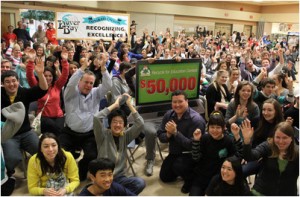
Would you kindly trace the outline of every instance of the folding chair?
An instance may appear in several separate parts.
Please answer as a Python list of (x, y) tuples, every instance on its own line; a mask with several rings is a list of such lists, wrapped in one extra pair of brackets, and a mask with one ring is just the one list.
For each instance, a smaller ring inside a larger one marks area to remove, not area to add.
[[(136, 176), (136, 174), (133, 167), (134, 158), (133, 156), (133, 152), (135, 152), (135, 150), (133, 151), (131, 150), (136, 149), (135, 146), (135, 140), (132, 140), (128, 145), (127, 147), (128, 151), (126, 151), (126, 155), (129, 166), (134, 176)], [(129, 150), (129, 154), (128, 152)]]
[[(135, 154), (139, 147), (141, 147), (145, 140), (143, 138), (143, 141), (141, 142), (136, 146), (135, 140), (131, 141), (131, 143), (127, 145), (128, 152), (126, 152), (127, 154), (127, 158), (129, 165), (130, 168), (134, 176), (136, 175), (136, 174), (133, 167), (133, 162), (135, 162), (134, 154)], [(161, 150), (160, 144), (159, 143), (157, 139), (156, 140), (156, 145), (160, 155), (161, 159), (164, 160)], [(129, 151), (129, 155), (128, 153)]]

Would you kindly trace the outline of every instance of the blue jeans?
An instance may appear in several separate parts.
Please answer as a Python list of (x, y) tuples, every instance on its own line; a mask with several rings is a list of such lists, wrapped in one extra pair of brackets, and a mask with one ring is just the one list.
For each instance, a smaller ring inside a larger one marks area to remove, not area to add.
[(142, 192), (146, 185), (144, 180), (142, 178), (136, 177), (127, 177), (123, 175), (119, 176), (116, 176), (114, 179), (114, 181), (122, 185), (137, 195)]
[(32, 155), (34, 155), (38, 150), (39, 139), (37, 135), (33, 130), (17, 135), (3, 143), (2, 144), (3, 152), (8, 175), (10, 175), (14, 173), (14, 169), (22, 160), (22, 154), (21, 149), (24, 150)]

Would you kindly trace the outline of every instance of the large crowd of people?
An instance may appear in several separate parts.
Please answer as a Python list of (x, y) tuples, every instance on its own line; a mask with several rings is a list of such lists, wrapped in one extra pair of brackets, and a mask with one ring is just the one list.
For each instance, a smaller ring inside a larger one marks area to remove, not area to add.
[[(184, 30), (179, 32), (177, 37), (168, 27), (165, 32), (149, 32), (146, 28), (141, 36), (136, 33), (137, 24), (134, 22), (126, 39), (113, 36), (109, 44), (103, 40), (58, 40), (53, 23), (49, 22), (45, 31), (41, 24), (31, 38), (20, 20), (16, 29), (11, 24), (1, 38), (1, 124), (2, 132), (1, 151), (1, 188), (3, 196), (12, 194), (15, 183), (13, 176), (16, 166), (21, 162), (23, 150), (32, 155), (28, 163), (27, 176), (28, 190), (31, 195), (42, 195), (53, 196), (72, 195), (80, 183), (89, 177), (94, 182), (83, 188), (79, 195), (139, 195), (148, 184), (140, 177), (130, 177), (126, 175), (127, 166), (126, 153), (128, 144), (134, 139), (144, 137), (146, 148), (145, 176), (152, 176), (155, 157), (156, 140), (168, 144), (169, 153), (160, 166), (159, 179), (166, 183), (174, 181), (181, 176), (184, 182), (180, 192), (193, 195), (297, 195), (297, 181), (299, 174), (299, 150), (298, 146), (299, 110), (299, 89), (293, 86), (297, 82), (295, 65), (299, 60), (299, 42), (296, 37), (270, 40), (269, 36), (258, 37), (234, 31), (231, 35), (210, 31), (198, 26), (193, 34), (187, 35)], [(200, 80), (199, 95), (205, 96), (207, 105), (205, 110), (207, 119), (189, 106), (187, 95), (184, 91), (176, 90), (172, 93), (171, 109), (165, 113), (162, 120), (151, 122), (144, 120), (132, 102), (132, 97), (136, 97), (135, 66), (138, 60), (146, 60), (150, 63), (160, 60), (173, 60), (179, 62), (183, 59), (198, 59), (202, 66)], [(41, 137), (32, 129), (30, 117), (41, 113)], [(253, 188), (249, 188), (245, 178), (250, 175), (256, 175)], [(75, 161), (82, 151), (84, 156), (77, 162)], [(134, 119), (130, 125), (127, 119), (129, 115)], [(18, 118), (13, 118), (10, 113), (16, 114), (18, 110)]]

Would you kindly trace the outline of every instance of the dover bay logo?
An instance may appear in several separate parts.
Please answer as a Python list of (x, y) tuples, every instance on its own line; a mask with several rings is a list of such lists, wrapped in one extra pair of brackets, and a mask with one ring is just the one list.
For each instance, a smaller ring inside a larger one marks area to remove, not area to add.
[(71, 31), (73, 31), (77, 32), (78, 30), (78, 29), (80, 22), (77, 18), (76, 16), (69, 14), (67, 14), (62, 17), (62, 20), (58, 20), (58, 29), (63, 29), (63, 34), (70, 34)]
[(91, 16), (87, 17), (82, 19), (84, 19), (83, 23), (93, 24), (99, 22), (107, 21), (112, 23), (116, 25), (126, 25), (126, 21), (120, 18), (116, 19), (109, 16), (101, 16), (94, 18)]

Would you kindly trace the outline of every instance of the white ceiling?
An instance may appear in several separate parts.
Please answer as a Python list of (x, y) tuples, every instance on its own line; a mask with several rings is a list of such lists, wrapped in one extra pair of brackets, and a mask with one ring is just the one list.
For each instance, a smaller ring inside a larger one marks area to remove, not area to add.
[[(205, 0), (186, 0), (189, 2), (199, 2), (203, 1), (208, 2), (224, 2), (239, 3), (255, 5), (260, 6), (277, 5), (281, 5), (298, 4), (299, 6), (299, 1), (294, 1), (276, 0), (251, 0), (253, 1), (245, 0), (211, 0), (213, 1)], [(177, 3), (175, 2), (179, 2), (179, 4), (185, 1), (181, 0), (153, 0), (151, 1), (145, 1), (148, 2), (154, 2), (158, 3), (163, 2), (171, 2), (175, 4)], [(128, 1), (137, 1), (135, 0), (125, 0)]]
[(272, 0), (256, 1), (249, 1), (242, 0), (238, 1), (230, 1), (233, 2), (241, 2), (247, 4), (258, 5), (262, 6), (275, 5), (282, 5), (295, 4), (299, 4), (299, 1), (284, 1)]

